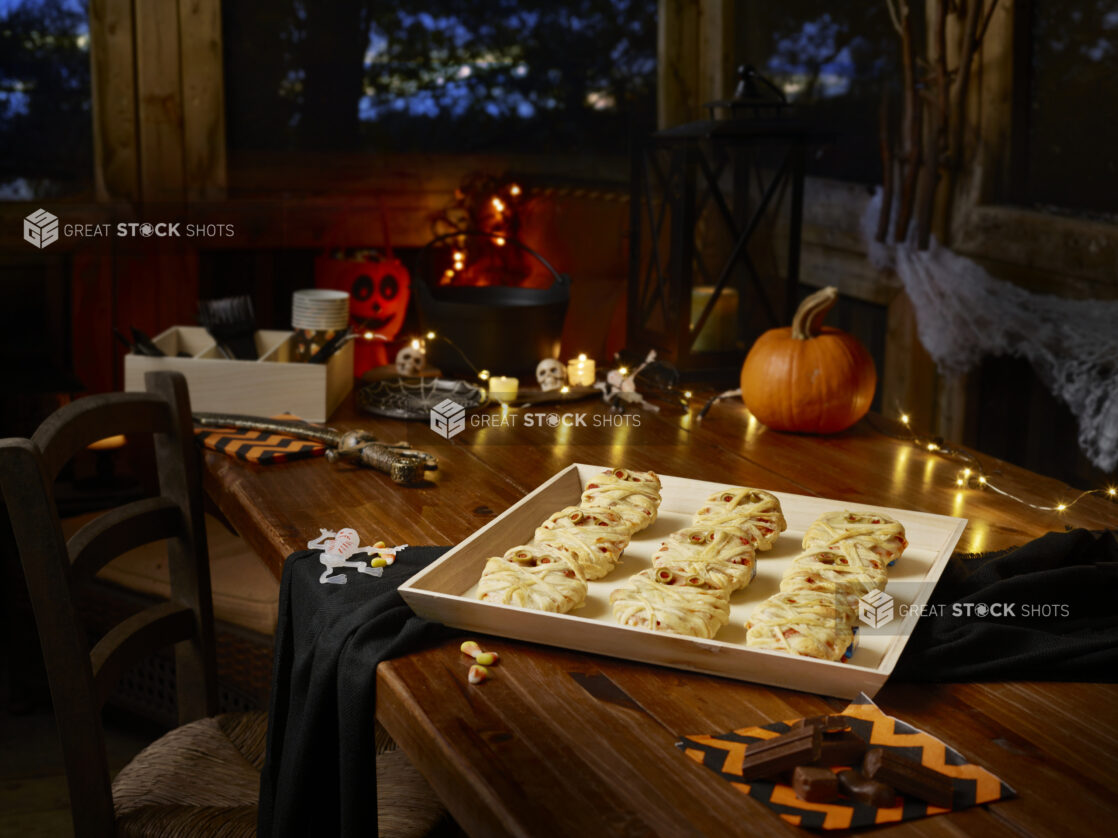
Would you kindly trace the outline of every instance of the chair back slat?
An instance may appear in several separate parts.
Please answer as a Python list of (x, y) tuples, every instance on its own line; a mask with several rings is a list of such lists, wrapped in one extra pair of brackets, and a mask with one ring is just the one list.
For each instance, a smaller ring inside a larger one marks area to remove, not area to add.
[(133, 549), (158, 540), (182, 536), (185, 524), (180, 506), (169, 498), (157, 497), (133, 502), (104, 513), (81, 527), (66, 543), (75, 582), (88, 580), (110, 561)]
[[(212, 715), (218, 710), (209, 565), (203, 515), (199, 455), (193, 443), (193, 430), (186, 381), (180, 373), (160, 372), (145, 376), (147, 392), (91, 396), (66, 406), (47, 419), (31, 439), (0, 439), (0, 487), (9, 513), (38, 628), (66, 764), (76, 836), (114, 835), (113, 806), (100, 708), (122, 670), (168, 642), (174, 643), (180, 723)], [(94, 441), (118, 434), (152, 434), (161, 497), (128, 505), (122, 511), (106, 513), (80, 530), (66, 545), (53, 496), (53, 484), (60, 470), (74, 455)], [(130, 618), (110, 630), (92, 653), (79, 616), (75, 594), (80, 584), (114, 554), (165, 536), (171, 585), (170, 602)]]
[(164, 434), (169, 430), (172, 420), (166, 400), (148, 392), (97, 395), (76, 400), (58, 410), (43, 422), (32, 437), (42, 453), (47, 473), (52, 481), (73, 456), (93, 443), (114, 435)]
[[(215, 714), (217, 706), (217, 680), (210, 568), (202, 498), (200, 455), (194, 441), (193, 423), (186, 381), (181, 374), (167, 375), (148, 372), (145, 377), (145, 385), (149, 393), (166, 399), (172, 420), (167, 432), (155, 437), (155, 451), (161, 495), (176, 502), (182, 510), (186, 524), (181, 536), (168, 542), (171, 600), (190, 605), (195, 613), (196, 634), (192, 641), (175, 645), (177, 702), (180, 724)], [(197, 556), (208, 557), (203, 561), (196, 561)]]
[(90, 657), (99, 706), (111, 696), (122, 675), (134, 662), (155, 653), (166, 646), (191, 639), (194, 633), (194, 614), (188, 607), (172, 602), (164, 602), (146, 609), (129, 617), (114, 627), (100, 639), (91, 652)]
[(76, 835), (105, 835), (104, 827), (113, 823), (111, 786), (97, 692), (89, 659), (89, 644), (77, 611), (70, 579), (69, 561), (42, 454), (32, 441), (24, 439), (0, 439), (0, 484), (19, 552), (43, 651), (68, 778), (72, 813), (80, 812), (87, 825), (82, 828), (74, 818)]

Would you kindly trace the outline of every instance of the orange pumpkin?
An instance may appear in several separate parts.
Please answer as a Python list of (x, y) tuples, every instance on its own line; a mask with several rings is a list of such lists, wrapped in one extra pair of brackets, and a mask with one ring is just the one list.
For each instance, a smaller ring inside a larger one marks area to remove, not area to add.
[(741, 370), (742, 397), (747, 407), (760, 422), (773, 430), (815, 433), (831, 433), (847, 429), (865, 415), (872, 401), (876, 384), (876, 372), (872, 358), (861, 342), (852, 335), (838, 329), (821, 325), (823, 318), (837, 302), (837, 289), (829, 286), (806, 298), (797, 309), (791, 327), (772, 329), (760, 335), (748, 354)]

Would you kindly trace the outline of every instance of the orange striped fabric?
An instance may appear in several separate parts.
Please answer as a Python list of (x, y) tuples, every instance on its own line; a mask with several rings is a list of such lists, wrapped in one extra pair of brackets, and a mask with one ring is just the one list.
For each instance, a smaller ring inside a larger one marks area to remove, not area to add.
[[(275, 464), (324, 455), (326, 446), (318, 442), (299, 439), (291, 436), (260, 431), (195, 427), (195, 438), (205, 447), (245, 461), (263, 464)], [(283, 415), (272, 418), (290, 420), (299, 418), (289, 415)]]
[[(951, 811), (905, 797), (902, 805), (886, 808), (864, 806), (844, 799), (828, 804), (809, 803), (798, 798), (789, 785), (768, 781), (743, 782), (740, 770), (747, 745), (787, 732), (798, 719), (756, 727), (745, 728), (715, 735), (684, 736), (677, 744), (684, 754), (730, 782), (741, 791), (762, 802), (791, 824), (813, 829), (846, 829), (908, 820)], [(940, 740), (882, 712), (868, 697), (862, 694), (841, 713), (851, 718), (852, 729), (872, 746), (894, 750), (952, 778), (956, 810), (1015, 796), (1015, 791), (990, 772), (972, 763)]]

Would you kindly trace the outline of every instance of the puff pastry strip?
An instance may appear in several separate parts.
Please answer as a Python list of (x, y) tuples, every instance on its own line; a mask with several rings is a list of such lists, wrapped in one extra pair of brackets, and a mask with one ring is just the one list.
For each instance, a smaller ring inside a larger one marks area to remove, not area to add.
[(510, 548), (503, 556), (488, 559), (478, 585), (478, 598), (487, 601), (544, 611), (565, 613), (584, 604), (588, 588), (585, 576), (577, 563), (559, 553), (536, 546), (527, 545)]
[(634, 575), (625, 586), (615, 589), (610, 597), (615, 618), (620, 624), (708, 639), (712, 638), (729, 619), (729, 592), (725, 590), (689, 585), (682, 575), (673, 575), (671, 582), (658, 581), (654, 569), (647, 569)]
[(603, 507), (618, 513), (630, 526), (630, 534), (638, 532), (651, 524), (656, 520), (661, 498), (661, 482), (653, 471), (641, 472), (614, 467), (590, 479), (581, 497), (581, 507)]
[(768, 550), (787, 527), (778, 499), (769, 492), (753, 488), (740, 487), (722, 490), (711, 494), (694, 516), (694, 525), (739, 528), (753, 541), (756, 550)]
[(628, 546), (630, 529), (628, 523), (617, 513), (609, 509), (578, 507), (571, 506), (554, 513), (535, 531), (534, 542), (540, 546), (561, 552), (579, 564), (587, 579), (598, 579), (612, 571), (617, 564), (624, 549)]

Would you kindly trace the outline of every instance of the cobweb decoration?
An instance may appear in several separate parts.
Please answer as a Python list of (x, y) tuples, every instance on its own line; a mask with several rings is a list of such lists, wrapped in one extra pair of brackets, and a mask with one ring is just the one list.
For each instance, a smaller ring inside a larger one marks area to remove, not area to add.
[(1118, 465), (1118, 301), (1074, 300), (1033, 293), (993, 277), (979, 265), (932, 240), (927, 251), (918, 251), (912, 235), (903, 245), (873, 240), (883, 192), (879, 187), (862, 217), (862, 231), (873, 265), (894, 270), (914, 304), (919, 338), (943, 374), (966, 373), (986, 355), (1010, 355), (1027, 358), (1050, 391), (1068, 404), (1078, 421), (1078, 442), (1092, 464), (1109, 473)]

